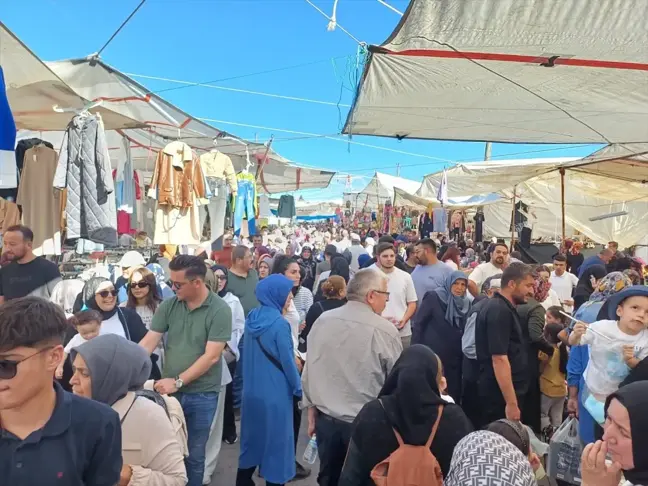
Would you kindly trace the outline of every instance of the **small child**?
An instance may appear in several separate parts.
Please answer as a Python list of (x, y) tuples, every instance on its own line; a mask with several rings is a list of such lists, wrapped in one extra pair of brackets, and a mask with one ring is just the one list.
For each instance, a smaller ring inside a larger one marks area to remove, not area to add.
[(588, 394), (583, 397), (583, 405), (601, 425), (604, 421), (604, 403), (607, 396), (615, 392), (629, 373), (639, 362), (648, 356), (648, 287), (640, 286), (631, 286), (613, 295), (608, 300), (610, 320), (600, 320), (588, 325), (582, 322), (576, 323), (569, 339), (570, 345), (585, 344), (590, 345), (590, 359), (584, 374), (584, 379)]
[(560, 324), (564, 329), (567, 324), (567, 318), (561, 313), (566, 311), (560, 306), (551, 306), (546, 310), (545, 319), (545, 324)]
[(558, 335), (563, 329), (563, 323), (548, 323), (544, 329), (544, 337), (554, 348), (554, 353), (550, 358), (546, 353), (539, 352), (542, 370), (540, 378), (541, 402), (541, 427), (548, 439), (551, 435), (551, 428), (558, 428), (562, 422), (566, 396), (567, 395), (566, 376), (568, 356), (567, 346), (561, 342)]
[(64, 364), (71, 350), (96, 337), (100, 334), (102, 318), (101, 314), (94, 310), (85, 310), (77, 313), (70, 317), (68, 321), (78, 331), (64, 348), (64, 355), (56, 370), (55, 377), (60, 380), (63, 376), (63, 370)]

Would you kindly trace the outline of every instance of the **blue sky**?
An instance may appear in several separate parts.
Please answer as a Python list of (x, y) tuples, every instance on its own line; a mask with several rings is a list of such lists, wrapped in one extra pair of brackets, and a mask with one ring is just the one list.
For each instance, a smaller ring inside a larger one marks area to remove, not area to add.
[[(329, 33), (326, 28), (328, 21), (304, 0), (147, 0), (143, 7), (101, 55), (104, 60), (123, 72), (195, 82), (217, 81), (216, 85), (349, 105), (352, 101), (351, 80), (357, 44), (338, 29)], [(45, 61), (82, 57), (97, 51), (135, 7), (140, 0), (0, 0), (2, 4), (2, 21), (31, 49)], [(292, 101), (201, 87), (189, 87), (160, 94), (194, 116), (251, 125), (327, 135), (339, 134), (348, 111), (347, 107)], [(218, 127), (245, 138), (262, 141), (275, 134), (274, 149), (295, 162), (352, 174), (354, 190), (361, 188), (376, 169), (396, 176), (396, 165), (400, 164), (400, 176), (417, 180), (450, 164), (441, 161), (323, 139), (215, 122)], [(337, 21), (357, 38), (371, 44), (381, 44), (396, 26), (399, 16), (374, 0), (339, 0)], [(484, 144), (479, 143), (396, 140), (354, 136), (355, 141), (446, 160), (470, 161), (483, 159)], [(501, 158), (557, 157), (585, 155), (595, 150), (594, 146), (577, 147), (539, 146), (494, 144), (493, 156), (537, 150), (541, 152)], [(307, 191), (309, 200), (339, 196), (344, 188), (341, 180), (325, 191)], [(176, 83), (134, 78), (154, 91), (180, 87)], [(334, 0), (311, 0), (327, 13), (331, 13)], [(387, 0), (403, 12), (409, 3), (405, 0)], [(247, 75), (297, 65), (303, 66), (264, 74)]]

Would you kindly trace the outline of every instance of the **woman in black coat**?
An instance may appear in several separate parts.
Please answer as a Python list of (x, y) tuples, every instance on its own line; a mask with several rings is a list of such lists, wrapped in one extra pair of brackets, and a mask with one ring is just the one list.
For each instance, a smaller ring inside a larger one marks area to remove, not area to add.
[(438, 461), (444, 478), (449, 471), (453, 451), (457, 443), (474, 429), (459, 405), (448, 403), (441, 397), (438, 384), (441, 378), (438, 359), (432, 351), (421, 345), (412, 345), (403, 352), (391, 371), (377, 399), (368, 402), (361, 410), (355, 419), (348, 452), (338, 486), (370, 486), (374, 484), (370, 477), (371, 470), (380, 462), (392, 454), (399, 446), (395, 433), (399, 434), (405, 444), (421, 446), (426, 444), (438, 419), (438, 427), (429, 448)]
[(441, 360), (443, 368), (443, 373), (447, 381), (447, 393), (454, 399), (456, 403), (460, 403), (462, 392), (462, 364), (463, 360), (462, 343), (463, 330), (471, 305), (466, 295), (467, 283), (467, 276), (462, 271), (456, 271), (448, 276), (445, 286), (426, 293), (412, 320), (412, 344), (424, 344), (437, 354)]

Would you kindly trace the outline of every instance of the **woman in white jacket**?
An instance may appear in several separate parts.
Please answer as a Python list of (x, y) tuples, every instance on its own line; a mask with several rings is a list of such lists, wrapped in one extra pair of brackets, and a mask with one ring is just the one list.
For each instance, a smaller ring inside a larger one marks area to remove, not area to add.
[(226, 290), (228, 272), (226, 267), (219, 265), (211, 266), (215, 279), (215, 287), (213, 291), (219, 295), (230, 307), (232, 312), (232, 334), (221, 357), (225, 360), (222, 367), (221, 389), (219, 394), (217, 411), (212, 424), (210, 435), (206, 448), (206, 457), (203, 484), (209, 484), (213, 473), (216, 467), (222, 441), (232, 444), (238, 440), (236, 429), (233, 404), (232, 379), (236, 369), (237, 362), (240, 356), (238, 345), (243, 335), (245, 324), (245, 316), (243, 308), (238, 298)]

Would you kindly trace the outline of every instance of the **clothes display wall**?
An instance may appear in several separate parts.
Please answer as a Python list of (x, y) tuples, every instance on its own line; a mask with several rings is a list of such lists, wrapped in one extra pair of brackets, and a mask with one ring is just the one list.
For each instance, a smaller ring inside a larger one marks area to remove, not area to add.
[[(14, 162), (15, 170), (17, 174), (17, 184), (10, 188), (0, 189), (0, 197), (15, 202), (17, 198), (18, 189), (20, 182), (21, 174), (24, 164), (24, 156), (27, 150), (35, 146), (42, 144), (51, 149), (54, 148), (52, 144), (39, 138), (31, 138), (27, 139), (19, 140), (16, 145)], [(0, 167), (0, 173), (7, 170), (13, 173), (14, 169), (13, 167)], [(12, 164), (11, 159), (7, 159), (10, 166)], [(0, 187), (3, 187), (1, 183)]]
[(278, 217), (283, 218), (292, 218), (296, 216), (296, 209), (294, 197), (291, 195), (282, 195), (279, 200), (277, 213)]
[(65, 209), (67, 225), (67, 238), (86, 238), (98, 243), (116, 246), (117, 240), (115, 197), (111, 196), (114, 190), (110, 161), (103, 123), (99, 115), (86, 113), (75, 116), (69, 124), (65, 132), (52, 187), (60, 190), (67, 189), (67, 199)]
[(141, 192), (139, 176), (136, 171), (133, 171), (130, 163), (127, 163), (121, 180), (118, 180), (118, 175), (117, 170), (113, 170), (113, 176), (115, 179), (115, 195), (117, 210), (117, 228), (118, 234), (135, 234), (139, 228), (138, 202), (141, 198)]
[(390, 233), (391, 221), (394, 209), (392, 206), (390, 201), (386, 201), (383, 211), (382, 226), (382, 233)]
[(210, 194), (206, 205), (201, 205), (199, 209), (200, 223), (200, 228), (202, 229), (208, 213), (210, 222), (210, 239), (214, 248), (214, 243), (223, 236), (225, 229), (225, 222), (228, 194), (228, 190), (235, 198), (238, 190), (237, 180), (234, 168), (230, 157), (216, 150), (212, 150), (211, 152), (200, 156), (200, 162)]
[(16, 203), (22, 207), (22, 218), (23, 224), (29, 227), (34, 232), (33, 249), (35, 255), (61, 255), (61, 230), (62, 192), (52, 187), (58, 162), (56, 151), (43, 143), (30, 148), (25, 153)]
[(0, 188), (15, 188), (17, 185), (17, 172), (14, 153), (16, 136), (16, 127), (6, 93), (3, 70), (0, 66)]
[(234, 216), (234, 220), (233, 224), (235, 236), (239, 236), (241, 229), (243, 217), (245, 216), (248, 222), (249, 236), (256, 235), (256, 207), (257, 201), (255, 177), (251, 173), (243, 171), (237, 175), (238, 187), (237, 195), (235, 199)]
[(154, 244), (158, 245), (163, 244), (181, 245), (179, 244), (199, 245), (201, 240), (201, 231), (198, 204), (200, 198), (205, 198), (205, 181), (199, 158), (194, 156), (192, 149), (185, 143), (177, 141), (168, 144), (158, 154), (148, 196), (158, 200), (155, 218)]
[(433, 208), (433, 221), (434, 231), (440, 233), (446, 233), (448, 226), (447, 211), (443, 208)]
[[(264, 218), (268, 219), (271, 215), (270, 205), (269, 198), (267, 194), (261, 194), (258, 199), (259, 211), (259, 219)], [(260, 222), (257, 226), (263, 226)]]

